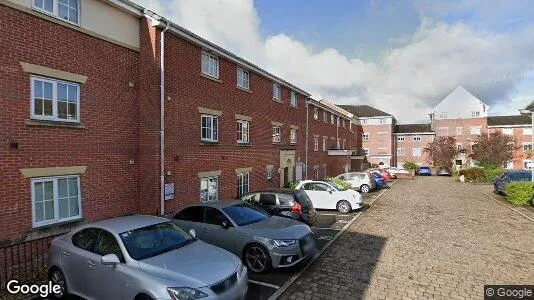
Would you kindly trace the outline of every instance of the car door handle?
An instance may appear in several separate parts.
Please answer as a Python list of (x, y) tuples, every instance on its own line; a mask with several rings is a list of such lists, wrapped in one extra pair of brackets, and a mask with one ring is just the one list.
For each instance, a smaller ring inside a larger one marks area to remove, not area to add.
[(92, 261), (87, 261), (87, 265), (90, 267), (94, 267), (95, 265), (96, 264)]
[(70, 252), (66, 251), (62, 251), (62, 255), (65, 256), (70, 256)]

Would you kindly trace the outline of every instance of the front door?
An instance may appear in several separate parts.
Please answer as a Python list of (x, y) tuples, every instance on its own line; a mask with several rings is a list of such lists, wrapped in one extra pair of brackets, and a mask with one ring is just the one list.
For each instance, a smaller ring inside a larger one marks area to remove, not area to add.
[(289, 184), (289, 176), (288, 171), (289, 173), (289, 168), (287, 167), (286, 166), (283, 170), (283, 181), (285, 186), (288, 182)]

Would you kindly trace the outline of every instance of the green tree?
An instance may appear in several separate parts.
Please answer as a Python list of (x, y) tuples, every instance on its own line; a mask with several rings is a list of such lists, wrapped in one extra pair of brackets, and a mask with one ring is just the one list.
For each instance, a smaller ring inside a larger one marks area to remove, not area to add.
[(436, 137), (433, 141), (428, 143), (424, 150), (428, 154), (429, 162), (436, 166), (441, 167), (452, 168), (453, 164), (453, 161), (459, 153), (463, 153), (466, 151), (463, 149), (458, 149), (456, 145), (456, 139), (451, 136), (439, 136), (441, 137)]
[(489, 134), (483, 133), (478, 136), (474, 142), (470, 156), (473, 159), (483, 166), (489, 165), (498, 166), (502, 166), (504, 163), (513, 159), (514, 153), (519, 147), (516, 144), (515, 138), (513, 136), (504, 134), (500, 131), (489, 132)]

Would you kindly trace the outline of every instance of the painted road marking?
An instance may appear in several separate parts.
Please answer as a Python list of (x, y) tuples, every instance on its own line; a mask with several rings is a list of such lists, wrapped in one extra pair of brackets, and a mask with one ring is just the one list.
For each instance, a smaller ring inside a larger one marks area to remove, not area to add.
[(262, 282), (249, 279), (248, 282), (251, 283), (264, 286), (267, 287), (275, 289), (279, 289), (281, 287), (271, 284)]
[(333, 237), (331, 236), (327, 235), (323, 235), (319, 237), (318, 240), (329, 240)]
[(327, 230), (338, 231), (342, 229), (327, 227), (310, 227), (312, 229), (323, 230)]
[(482, 193), (486, 196), (490, 198), (504, 206), (520, 215), (533, 222), (534, 222), (534, 219), (518, 211), (512, 207), (506, 204), (505, 204), (492, 196), (485, 193)]

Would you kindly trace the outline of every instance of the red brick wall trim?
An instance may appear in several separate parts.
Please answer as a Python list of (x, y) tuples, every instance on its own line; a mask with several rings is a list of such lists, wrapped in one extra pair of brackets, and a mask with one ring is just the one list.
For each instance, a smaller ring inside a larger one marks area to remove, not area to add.
[(56, 127), (69, 128), (80, 129), (87, 129), (86, 125), (82, 123), (70, 123), (58, 121), (54, 121), (36, 120), (26, 119), (24, 123), (25, 125), (30, 126), (35, 126)]
[(77, 174), (83, 174), (87, 171), (87, 166), (72, 166), (70, 167), (61, 167), (39, 168), (30, 168), (20, 169), (20, 171), (25, 178), (52, 176), (70, 175)]
[(215, 171), (200, 172), (196, 175), (198, 175), (198, 178), (212, 177), (217, 176), (221, 176), (222, 172), (222, 170), (219, 170)]
[(214, 115), (218, 116), (222, 115), (223, 112), (219, 110), (212, 109), (200, 107), (198, 107), (198, 109), (199, 113), (204, 114)]
[(249, 168), (236, 168), (235, 171), (236, 174), (243, 173), (250, 173), (252, 171), (252, 167), (247, 167)]
[(23, 12), (46, 20), (69, 28), (83, 33), (103, 40), (111, 43), (119, 45), (138, 52), (140, 51), (140, 49), (129, 45), (119, 41), (105, 36), (95, 32), (66, 22), (56, 18), (37, 11), (31, 9), (15, 3), (7, 1), (0, 1), (0, 5), (4, 5)]
[(55, 78), (67, 81), (80, 83), (85, 84), (88, 78), (87, 76), (76, 74), (73, 73), (37, 65), (24, 62), (20, 62), (23, 71), (29, 73), (48, 77)]

